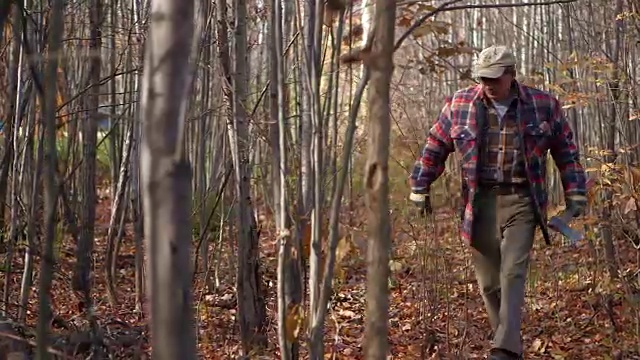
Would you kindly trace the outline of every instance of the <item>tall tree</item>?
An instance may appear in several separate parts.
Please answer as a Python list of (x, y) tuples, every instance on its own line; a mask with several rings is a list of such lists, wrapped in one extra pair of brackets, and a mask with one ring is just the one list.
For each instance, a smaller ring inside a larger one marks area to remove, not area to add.
[(102, 42), (101, 28), (103, 17), (102, 0), (92, 0), (89, 4), (90, 34), (88, 82), (89, 93), (86, 99), (86, 109), (88, 109), (86, 119), (82, 123), (83, 156), (82, 169), (82, 188), (83, 192), (80, 234), (79, 242), (76, 251), (77, 261), (73, 281), (74, 290), (84, 292), (86, 305), (91, 307), (91, 285), (90, 280), (91, 276), (91, 261), (94, 244), (94, 230), (96, 210), (96, 163), (97, 131), (99, 119), (100, 78)]
[[(236, 285), (238, 309), (238, 316), (242, 344), (245, 355), (259, 348), (266, 346), (266, 337), (263, 333), (266, 319), (266, 307), (261, 288), (258, 232), (252, 204), (250, 184), (252, 172), (250, 160), (251, 156), (250, 149), (248, 102), (249, 96), (249, 73), (247, 27), (247, 5), (246, 0), (235, 0), (234, 4), (235, 16), (235, 40), (234, 44), (235, 64), (234, 75), (232, 79), (233, 87), (232, 101), (233, 113), (228, 133), (232, 150), (235, 173), (236, 194), (238, 199), (237, 206), (237, 264)], [(220, 12), (226, 12), (224, 4)]]
[[(5, 0), (0, 3), (0, 41), (4, 39), (4, 32), (5, 22), (8, 18), (11, 12), (11, 9), (14, 2), (13, 0)], [(3, 44), (0, 42), (1, 46)]]
[(301, 325), (300, 319), (301, 287), (300, 269), (299, 264), (300, 252), (292, 252), (293, 247), (290, 216), (288, 210), (287, 175), (289, 170), (287, 164), (287, 136), (288, 132), (285, 109), (285, 60), (283, 46), (284, 39), (283, 24), (283, 10), (286, 6), (285, 1), (273, 0), (271, 4), (269, 37), (272, 45), (270, 49), (270, 98), (269, 107), (271, 124), (270, 129), (270, 138), (273, 157), (272, 164), (272, 173), (274, 204), (278, 233), (278, 310), (279, 340), (281, 359), (286, 360), (297, 359), (299, 354), (298, 348), (297, 333)]
[(148, 294), (151, 310), (152, 358), (157, 359), (196, 359), (195, 331), (193, 324), (192, 296), (190, 263), (191, 229), (191, 167), (184, 154), (183, 137), (185, 122), (185, 104), (190, 75), (189, 59), (194, 29), (194, 1), (174, 0), (152, 0), (149, 33), (146, 43), (142, 89), (141, 119), (142, 123), (141, 170), (144, 210), (144, 229), (150, 277)]
[(38, 360), (48, 360), (50, 356), (48, 349), (48, 335), (50, 322), (52, 318), (52, 312), (50, 298), (53, 277), (54, 263), (54, 250), (55, 232), (57, 221), (57, 213), (58, 187), (56, 183), (58, 161), (57, 157), (56, 134), (56, 108), (55, 104), (57, 76), (59, 61), (59, 53), (62, 48), (62, 38), (64, 30), (63, 14), (64, 0), (53, 0), (49, 17), (48, 56), (44, 71), (44, 82), (53, 85), (47, 87), (43, 96), (41, 96), (44, 127), (44, 232), (42, 251), (42, 260), (40, 265), (39, 314), (37, 334), (37, 350), (36, 355)]
[(389, 203), (389, 169), (388, 165), (391, 127), (390, 86), (394, 68), (393, 61), (396, 5), (392, 2), (381, 0), (376, 0), (374, 24), (374, 32), (369, 66), (371, 76), (368, 98), (369, 112), (368, 153), (364, 176), (369, 233), (369, 243), (367, 255), (367, 306), (365, 320), (365, 355), (367, 359), (386, 359), (388, 350), (388, 328), (389, 294), (388, 286), (391, 239)]

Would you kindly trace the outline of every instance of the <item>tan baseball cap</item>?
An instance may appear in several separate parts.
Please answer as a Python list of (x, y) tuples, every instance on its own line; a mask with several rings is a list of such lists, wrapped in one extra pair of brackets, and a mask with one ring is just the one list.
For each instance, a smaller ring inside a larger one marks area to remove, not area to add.
[(506, 46), (498, 45), (494, 45), (482, 50), (478, 56), (473, 66), (473, 77), (478, 78), (484, 77), (487, 78), (498, 78), (504, 73), (505, 67), (516, 65), (516, 58)]

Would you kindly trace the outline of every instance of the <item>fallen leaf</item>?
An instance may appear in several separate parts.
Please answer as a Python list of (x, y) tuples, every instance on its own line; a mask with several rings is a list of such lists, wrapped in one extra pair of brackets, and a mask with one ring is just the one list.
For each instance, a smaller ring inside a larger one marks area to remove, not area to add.
[(300, 304), (294, 304), (289, 307), (286, 317), (285, 326), (285, 335), (288, 342), (294, 342), (298, 338), (300, 330), (302, 326), (304, 316)]
[(635, 198), (631, 197), (632, 198), (629, 198), (626, 204), (624, 209), (624, 213), (625, 215), (629, 213), (630, 211), (634, 211), (637, 210), (636, 202)]

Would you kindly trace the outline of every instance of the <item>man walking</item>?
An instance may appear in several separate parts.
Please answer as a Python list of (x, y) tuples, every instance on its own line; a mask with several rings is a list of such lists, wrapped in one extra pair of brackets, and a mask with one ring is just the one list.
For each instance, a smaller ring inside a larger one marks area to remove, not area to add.
[(430, 211), (429, 190), (431, 184), (443, 173), (445, 161), (450, 153), (455, 152), (461, 167), (464, 204), (461, 235), (471, 247), (475, 273), (493, 332), (493, 347), (488, 359), (522, 359), (521, 316), (524, 303), (526, 274), (536, 226), (540, 227), (547, 243), (546, 208), (548, 197), (545, 184), (546, 155), (549, 151), (561, 175), (567, 208), (573, 208), (578, 216), (586, 206), (585, 172), (579, 161), (579, 153), (573, 138), (573, 133), (563, 114), (559, 101), (549, 93), (523, 85), (515, 80), (516, 58), (505, 46), (492, 46), (483, 50), (474, 64), (473, 74), (481, 83), (458, 91), (448, 99), (428, 134), (425, 147), (410, 176), (411, 200), (424, 211)]

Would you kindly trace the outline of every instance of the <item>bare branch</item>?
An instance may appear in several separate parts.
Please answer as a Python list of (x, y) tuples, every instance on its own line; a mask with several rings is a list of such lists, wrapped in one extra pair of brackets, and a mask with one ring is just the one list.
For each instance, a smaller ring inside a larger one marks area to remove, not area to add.
[(451, 0), (442, 4), (435, 9), (425, 14), (421, 17), (404, 32), (401, 36), (396, 42), (394, 47), (394, 51), (398, 49), (410, 34), (423, 24), (426, 20), (434, 16), (438, 13), (442, 11), (452, 5), (461, 1), (462, 0)]
[(531, 6), (541, 6), (573, 3), (578, 0), (556, 0), (544, 2), (532, 3), (527, 2), (525, 3), (515, 3), (492, 4), (462, 5), (452, 6), (452, 5), (461, 1), (462, 0), (450, 0), (424, 15), (420, 18), (404, 32), (400, 38), (396, 42), (394, 49), (397, 50), (411, 33), (419, 27), (428, 19), (441, 12), (459, 10), (475, 9), (496, 8), (520, 7)]

